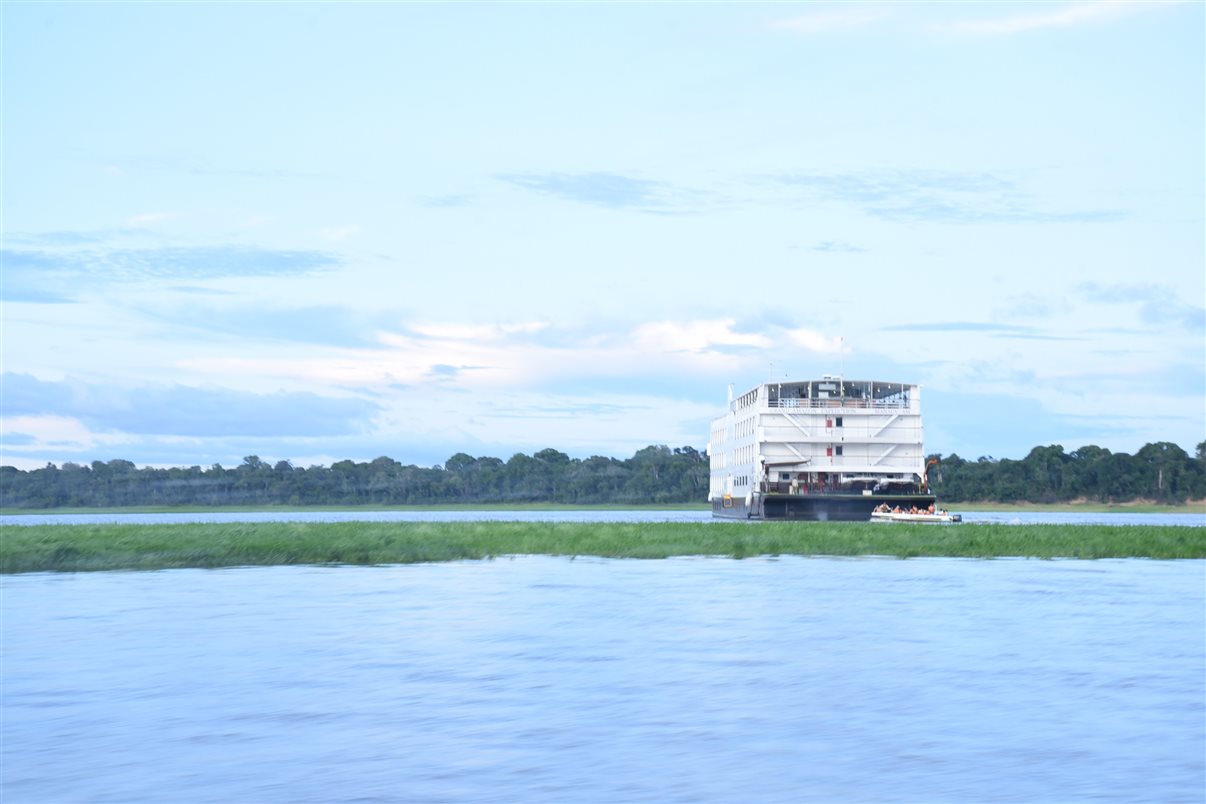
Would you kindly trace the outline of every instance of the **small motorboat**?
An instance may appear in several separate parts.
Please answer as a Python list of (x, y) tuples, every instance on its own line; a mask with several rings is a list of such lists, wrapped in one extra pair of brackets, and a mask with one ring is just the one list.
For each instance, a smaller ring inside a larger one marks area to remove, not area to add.
[(871, 515), (871, 521), (888, 522), (900, 522), (946, 524), (962, 522), (961, 515), (952, 513), (939, 509), (932, 513), (928, 512), (891, 512), (873, 511)]

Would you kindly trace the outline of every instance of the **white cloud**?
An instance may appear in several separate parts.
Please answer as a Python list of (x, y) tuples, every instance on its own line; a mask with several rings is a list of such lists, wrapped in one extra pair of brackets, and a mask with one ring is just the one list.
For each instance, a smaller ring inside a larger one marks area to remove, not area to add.
[(790, 329), (772, 323), (755, 329), (743, 329), (732, 319), (651, 322), (608, 334), (535, 322), (481, 326), (452, 323), (415, 325), (402, 332), (379, 331), (377, 347), (329, 349), (317, 355), (309, 351), (283, 357), (278, 350), (264, 355), (213, 356), (178, 362), (177, 367), (209, 376), (241, 377), (243, 382), (278, 383), (291, 388), (361, 389), (373, 394), (389, 394), (398, 386), (446, 385), (473, 391), (531, 388), (567, 382), (631, 387), (634, 382), (669, 382), (671, 377), (688, 378), (738, 376), (753, 363), (761, 367), (767, 361), (799, 361), (801, 351), (815, 355), (833, 355), (845, 351), (842, 339), (805, 328)]
[(428, 372), (432, 363), (423, 361), (422, 356), (406, 354), (399, 349), (391, 352), (379, 351), (347, 352), (338, 356), (315, 358), (208, 357), (179, 361), (176, 365), (182, 369), (211, 376), (223, 376), (228, 379), (243, 378), (242, 386), (250, 378), (257, 380), (256, 386), (278, 384), (290, 387), (357, 387), (369, 390), (395, 384), (407, 384), (420, 381)]
[(5, 416), (3, 426), (6, 437), (20, 436), (24, 439), (31, 439), (43, 444), (49, 443), (66, 444), (83, 448), (91, 446), (95, 443), (91, 433), (85, 425), (77, 419), (55, 415), (24, 415), (22, 416)]
[(795, 329), (787, 332), (792, 342), (814, 353), (831, 355), (850, 351), (844, 344), (842, 336), (826, 336), (821, 333), (806, 329)]
[(3, 417), (3, 458), (0, 463), (26, 470), (40, 468), (46, 464), (48, 455), (59, 461), (69, 460), (94, 459), (98, 450), (116, 447), (129, 441), (129, 436), (117, 433), (96, 433), (77, 418), (52, 414), (7, 416)]
[(637, 328), (634, 333), (636, 343), (641, 347), (663, 352), (683, 352), (700, 351), (719, 346), (746, 346), (765, 348), (771, 345), (771, 340), (761, 333), (739, 332), (734, 331), (735, 320), (728, 319), (679, 322), (660, 322), (643, 325)]
[[(513, 324), (485, 325), (442, 324), (418, 324), (409, 326), (411, 332), (428, 338), (461, 340), (494, 341), (516, 334), (533, 334), (546, 329), (549, 325), (545, 322), (521, 322)], [(387, 342), (397, 342), (397, 337), (386, 333), (382, 338)]]
[(936, 30), (949, 33), (977, 36), (1005, 36), (1037, 30), (1053, 28), (1062, 28), (1115, 20), (1133, 14), (1165, 6), (1185, 4), (1182, 0), (1102, 0), (1098, 2), (1084, 2), (1072, 3), (1058, 8), (989, 19), (959, 21), (936, 26)]
[[(764, 377), (768, 364), (774, 376), (805, 377), (839, 369), (839, 354), (849, 375), (918, 381), (934, 391), (1010, 399), (1024, 386), (1044, 417), (1098, 415), (1133, 388), (1150, 389), (1133, 361), (1082, 356), (1075, 373), (1040, 358), (1048, 343), (994, 339), (997, 332), (967, 331), (953, 338), (909, 330), (889, 333), (894, 352), (911, 354), (908, 364), (874, 353), (880, 342), (864, 333), (871, 351), (822, 330), (820, 325), (720, 318), (657, 321), (605, 332), (533, 321), (482, 327), (452, 322), (383, 333), (375, 346), (282, 349), (279, 344), (243, 343), (239, 352), (176, 361), (186, 374), (220, 377), (226, 389), (140, 389), (143, 409), (164, 408), (163, 418), (122, 400), (122, 388), (98, 404), (74, 391), (66, 402), (34, 383), (26, 404), (5, 420), (7, 463), (32, 468), (45, 462), (113, 456), (163, 463), (165, 455), (180, 454), (182, 463), (230, 462), (250, 452), (315, 463), (314, 455), (365, 460), (385, 453), (406, 462), (438, 460), (460, 450), (500, 456), (552, 446), (576, 454), (626, 455), (650, 443), (702, 445), (709, 419), (723, 403), (723, 388), (731, 381), (744, 388)], [(180, 427), (181, 417), (209, 416), (215, 410), (223, 412), (206, 441), (169, 445), (165, 439), (199, 431)], [(302, 416), (343, 416), (339, 428), (284, 427)], [(1171, 397), (1147, 406), (1165, 416), (1184, 416), (1185, 400)], [(262, 405), (238, 405), (238, 394), (263, 395)], [(1098, 435), (1085, 435), (1082, 442), (1118, 446)], [(970, 446), (962, 435), (958, 451), (1001, 452)], [(181, 411), (181, 400), (192, 399), (192, 411)], [(311, 398), (310, 413), (296, 407)]]
[(843, 7), (837, 10), (819, 12), (778, 20), (771, 23), (772, 28), (806, 34), (818, 34), (864, 26), (886, 18), (887, 12), (874, 6), (860, 5)]

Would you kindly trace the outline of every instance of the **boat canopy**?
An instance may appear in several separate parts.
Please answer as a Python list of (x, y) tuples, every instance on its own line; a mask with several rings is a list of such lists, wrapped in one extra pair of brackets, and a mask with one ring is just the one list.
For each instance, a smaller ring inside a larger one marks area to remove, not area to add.
[(902, 401), (907, 400), (911, 388), (909, 384), (875, 381), (847, 380), (835, 377), (826, 377), (820, 380), (797, 381), (767, 384), (768, 396), (772, 400), (781, 398), (820, 399), (845, 399), (875, 401)]

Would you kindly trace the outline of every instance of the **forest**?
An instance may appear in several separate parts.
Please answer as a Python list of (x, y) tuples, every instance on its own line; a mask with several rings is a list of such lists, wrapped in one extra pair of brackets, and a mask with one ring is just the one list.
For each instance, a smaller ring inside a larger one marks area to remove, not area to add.
[[(284, 459), (271, 465), (252, 454), (236, 467), (138, 467), (126, 460), (93, 461), (89, 466), (70, 462), (27, 471), (10, 466), (0, 467), (0, 508), (33, 509), (142, 506), (205, 506), (487, 504), (514, 503), (610, 504), (705, 503), (708, 490), (708, 457), (693, 447), (647, 446), (625, 460), (596, 455), (582, 460), (548, 447), (530, 456), (519, 452), (507, 460), (456, 453), (441, 466), (419, 467), (382, 456), (368, 462), (339, 461), (329, 466), (296, 467)], [(1144, 499), (1173, 505), (1206, 498), (1206, 440), (1190, 455), (1173, 442), (1149, 443), (1132, 455), (1089, 445), (1067, 453), (1060, 445), (1035, 447), (1021, 460), (932, 455), (931, 489), (945, 502), (1055, 503), (1082, 499), (1106, 503)]]

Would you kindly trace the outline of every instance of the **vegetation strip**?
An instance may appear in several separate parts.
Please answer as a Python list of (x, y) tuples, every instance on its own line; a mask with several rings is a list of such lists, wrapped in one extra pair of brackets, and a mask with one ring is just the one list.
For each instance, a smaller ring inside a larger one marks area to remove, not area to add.
[[(315, 506), (482, 505), (526, 503), (642, 505), (703, 502), (709, 491), (708, 455), (691, 447), (648, 446), (623, 460), (599, 456), (581, 460), (548, 447), (530, 456), (518, 452), (508, 460), (457, 453), (439, 467), (406, 466), (384, 455), (364, 464), (346, 460), (327, 466), (296, 467), (284, 459), (271, 464), (252, 454), (229, 470), (222, 465), (140, 469), (128, 460), (93, 461), (87, 466), (70, 462), (27, 471), (0, 465), (0, 501), (6, 509), (106, 508), (132, 506), (299, 506), (304, 501)], [(929, 474), (931, 488), (946, 505), (986, 502), (1051, 504), (1086, 500), (1108, 505), (1139, 499), (1171, 506), (1206, 498), (1206, 443), (1202, 441), (1192, 456), (1171, 442), (1148, 443), (1133, 456), (1089, 445), (1066, 454), (1060, 445), (1036, 447), (1021, 461), (983, 457), (971, 462), (956, 455), (928, 455), (940, 461)]]
[(116, 524), (15, 526), (5, 528), (0, 544), (0, 573), (61, 572), (313, 564), (377, 565), (481, 559), (520, 554), (652, 559), (691, 555), (744, 557), (790, 555), (816, 556), (975, 557), (1206, 559), (1206, 528), (1161, 526), (1028, 525), (965, 524), (956, 526), (860, 523), (543, 523), (483, 521), (459, 523), (215, 523), (136, 525)]

